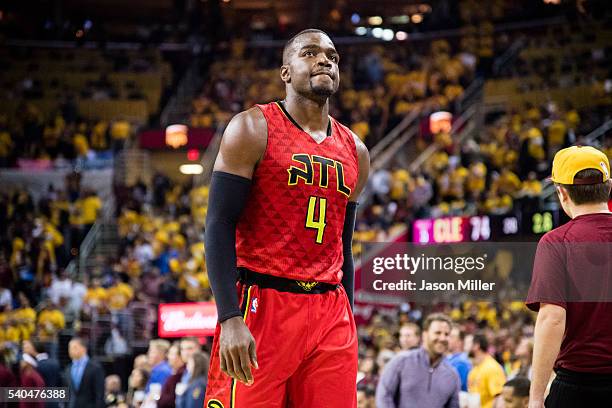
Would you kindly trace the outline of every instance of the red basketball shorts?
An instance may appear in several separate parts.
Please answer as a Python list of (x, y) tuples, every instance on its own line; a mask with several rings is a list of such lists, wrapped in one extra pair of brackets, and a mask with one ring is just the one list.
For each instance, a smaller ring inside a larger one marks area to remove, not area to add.
[(238, 283), (239, 296), (245, 322), (255, 339), (259, 369), (252, 368), (254, 382), (250, 387), (232, 379), (220, 370), (218, 337), (221, 325), (217, 325), (212, 351), (204, 408), (356, 408), (357, 342), (356, 328), (346, 293), (342, 287), (322, 294), (298, 294)]

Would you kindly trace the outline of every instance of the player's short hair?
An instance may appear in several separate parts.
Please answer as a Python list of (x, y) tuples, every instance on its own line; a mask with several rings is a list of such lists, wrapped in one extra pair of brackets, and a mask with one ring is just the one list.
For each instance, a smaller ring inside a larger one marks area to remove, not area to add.
[(404, 328), (409, 328), (414, 330), (416, 336), (420, 336), (421, 332), (421, 328), (415, 323), (411, 322), (409, 322), (401, 325), (400, 330)]
[(305, 34), (312, 33), (319, 33), (324, 35), (331, 39), (331, 37), (325, 32), (319, 29), (309, 28), (311, 29), (306, 29), (299, 32), (289, 39), (285, 44), (283, 49), (282, 58), (282, 63), (285, 64), (288, 62), (289, 53), (293, 44), (298, 37)]
[(527, 377), (523, 377), (516, 377), (504, 383), (504, 387), (513, 387), (513, 396), (521, 397), (529, 397), (530, 381)]
[(450, 317), (445, 314), (441, 313), (435, 313), (428, 315), (424, 322), (423, 326), (423, 330), (426, 331), (428, 330), (430, 326), (433, 322), (438, 321), (444, 322), (448, 324), (449, 328), (452, 328), (452, 321)]
[[(575, 184), (576, 185), (556, 184), (564, 187), (573, 203), (577, 205), (588, 204), (595, 204), (608, 202), (610, 198), (610, 194), (612, 187), (612, 180), (608, 180), (597, 184), (589, 184), (585, 185)], [(603, 175), (601, 171), (594, 169), (584, 169), (575, 174), (574, 180), (587, 179), (595, 179), (599, 177), (603, 180)]]
[(489, 346), (489, 342), (487, 338), (484, 334), (480, 333), (474, 335), (473, 340), (473, 344), (475, 344), (479, 346), (480, 350), (485, 351), (485, 352), (488, 350)]

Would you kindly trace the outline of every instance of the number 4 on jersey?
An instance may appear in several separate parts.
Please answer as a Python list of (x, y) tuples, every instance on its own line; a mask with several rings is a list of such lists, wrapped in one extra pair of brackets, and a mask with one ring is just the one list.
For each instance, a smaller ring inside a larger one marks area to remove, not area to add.
[[(322, 244), (323, 240), (323, 236), (326, 225), (325, 218), (326, 220), (326, 199), (313, 196), (309, 197), (308, 209), (306, 219), (306, 228), (311, 228), (317, 230), (317, 233), (315, 241), (318, 244)], [(315, 220), (315, 209), (317, 205), (317, 199), (319, 202), (318, 220)]]

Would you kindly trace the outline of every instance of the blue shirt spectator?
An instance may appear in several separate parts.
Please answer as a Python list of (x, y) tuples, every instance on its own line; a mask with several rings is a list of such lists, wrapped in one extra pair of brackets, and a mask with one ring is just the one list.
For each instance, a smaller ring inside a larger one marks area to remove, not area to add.
[(147, 356), (148, 361), (152, 367), (151, 373), (144, 392), (149, 393), (152, 384), (160, 384), (160, 391), (168, 377), (172, 374), (172, 370), (166, 359), (167, 353), (170, 347), (170, 343), (168, 341), (161, 339), (150, 340)]
[(467, 391), (468, 375), (472, 368), (472, 365), (467, 354), (464, 350), (464, 346), (465, 332), (455, 325), (452, 329), (449, 338), (449, 350), (450, 354), (447, 356), (447, 360), (456, 370), (459, 375), (461, 382), (461, 391)]
[(162, 386), (170, 375), (172, 374), (172, 370), (168, 363), (164, 361), (153, 367), (149, 380), (147, 383), (145, 391), (148, 393), (150, 389), (150, 385), (156, 383)]
[(467, 381), (468, 375), (472, 368), (472, 365), (466, 353), (465, 352), (461, 352), (452, 354), (447, 357), (447, 361), (454, 367), (459, 375), (461, 382), (461, 391), (467, 391)]

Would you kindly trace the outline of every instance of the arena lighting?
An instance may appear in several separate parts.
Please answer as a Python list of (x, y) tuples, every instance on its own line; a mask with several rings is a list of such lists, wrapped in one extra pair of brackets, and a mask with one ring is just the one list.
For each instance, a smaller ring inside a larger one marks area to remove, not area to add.
[(202, 165), (198, 164), (182, 164), (184, 165), (180, 165), (179, 170), (182, 174), (189, 175), (198, 175), (203, 173), (203, 169)]
[(544, 2), (544, 3), (548, 4), (559, 5), (561, 1), (562, 0), (543, 0)]
[(367, 34), (367, 29), (365, 27), (361, 26), (355, 29), (355, 34), (362, 36)]
[(376, 38), (382, 38), (383, 34), (383, 29), (379, 27), (377, 27), (372, 30), (372, 35)]
[(407, 39), (408, 37), (407, 33), (403, 31), (398, 31), (396, 34), (396, 39), (400, 41), (403, 41)]
[(199, 158), (199, 151), (196, 149), (189, 149), (187, 153), (187, 157), (189, 161), (197, 161)]
[(188, 140), (188, 128), (186, 125), (178, 124), (167, 126), (165, 133), (165, 139), (166, 145), (170, 146), (175, 149), (176, 149), (187, 144)]
[(414, 24), (418, 24), (422, 22), (423, 20), (423, 16), (420, 14), (414, 14), (411, 19), (411, 20)]
[(383, 20), (381, 16), (373, 16), (368, 18), (368, 23), (371, 25), (379, 25), (383, 23)]
[(351, 16), (351, 21), (353, 24), (357, 24), (359, 23), (361, 19), (359, 15), (360, 14), (354, 13)]
[(431, 113), (430, 118), (430, 131), (432, 134), (436, 134), (440, 132), (444, 132), (449, 133), (452, 128), (452, 122), (453, 116), (450, 112), (442, 111)]
[(336, 9), (333, 9), (330, 13), (330, 18), (334, 21), (340, 21), (342, 17), (341, 13)]
[(389, 29), (384, 29), (382, 35), (382, 39), (385, 41), (389, 41), (393, 40), (394, 36), (394, 34), (393, 30)]
[(407, 15), (400, 15), (398, 16), (394, 16), (390, 18), (390, 22), (393, 24), (406, 24), (410, 22), (410, 17)]
[(418, 8), (421, 13), (428, 13), (432, 11), (432, 9), (430, 5), (426, 4), (420, 4)]

